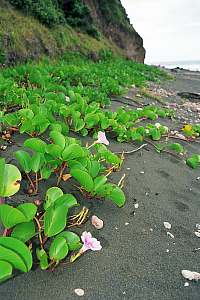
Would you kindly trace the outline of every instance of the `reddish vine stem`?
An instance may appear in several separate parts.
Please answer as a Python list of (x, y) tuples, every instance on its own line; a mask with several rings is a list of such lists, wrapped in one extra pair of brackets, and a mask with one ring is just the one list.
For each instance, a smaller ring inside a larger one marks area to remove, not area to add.
[(25, 173), (30, 183), (30, 184), (32, 187), (35, 193), (36, 193), (35, 185), (34, 184), (31, 178), (28, 173)]
[(57, 187), (59, 185), (63, 175), (63, 173), (67, 165), (66, 162), (64, 162), (61, 168), (59, 176), (57, 182)]
[(38, 233), (40, 244), (42, 250), (43, 248), (44, 241), (42, 239), (42, 234), (41, 233), (42, 229), (39, 221), (35, 216), (34, 219), (36, 221), (38, 228)]

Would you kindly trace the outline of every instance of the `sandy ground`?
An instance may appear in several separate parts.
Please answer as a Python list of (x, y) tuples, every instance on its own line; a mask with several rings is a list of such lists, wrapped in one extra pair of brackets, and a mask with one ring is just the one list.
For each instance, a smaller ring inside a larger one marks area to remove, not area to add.
[[(149, 146), (138, 152), (127, 156), (121, 171), (112, 175), (112, 179), (116, 184), (124, 173), (126, 173), (126, 184), (124, 189), (127, 197), (127, 202), (124, 208), (118, 209), (108, 201), (85, 200), (66, 184), (62, 186), (65, 191), (75, 193), (82, 204), (86, 205), (90, 210), (91, 215), (95, 214), (105, 221), (105, 227), (100, 231), (95, 230), (88, 221), (83, 228), (75, 231), (80, 232), (88, 230), (101, 241), (103, 248), (100, 252), (88, 252), (78, 261), (71, 265), (62, 263), (54, 272), (35, 269), (28, 274), (18, 275), (0, 286), (0, 300), (46, 300), (59, 300), (78, 299), (74, 292), (75, 288), (82, 288), (85, 292), (83, 299), (94, 300), (141, 299), (149, 300), (153, 299), (157, 300), (200, 300), (200, 282), (189, 282), (189, 286), (184, 286), (186, 281), (181, 274), (181, 270), (185, 269), (200, 272), (200, 251), (193, 250), (200, 247), (200, 240), (194, 234), (196, 224), (200, 224), (200, 181), (196, 178), (200, 177), (200, 169), (192, 170), (181, 161), (167, 154), (160, 155)], [(200, 73), (182, 71), (175, 72), (176, 80), (163, 83), (156, 89), (163, 88), (167, 93), (168, 97), (163, 97), (167, 105), (178, 110), (178, 117), (173, 122), (165, 121), (172, 129), (179, 128), (187, 119), (198, 120), (198, 112), (184, 106), (186, 101), (175, 95), (180, 91), (200, 92)], [(135, 145), (122, 144), (112, 141), (110, 147), (113, 151), (132, 150)], [(200, 146), (197, 142), (186, 146), (190, 152), (200, 153)], [(123, 104), (117, 100), (123, 101), (125, 105), (136, 105), (126, 99), (120, 98), (113, 102), (113, 108)], [(174, 235), (174, 239), (168, 236), (163, 224), (166, 220), (172, 224), (170, 232)], [(13, 151), (17, 149), (16, 145), (9, 148), (3, 155), (9, 159)], [(20, 192), (13, 200), (18, 202), (27, 201), (26, 197)], [(157, 102), (148, 98), (144, 99), (138, 97), (137, 101), (148, 103)], [(55, 184), (55, 179), (47, 183), (50, 186)], [(19, 145), (22, 141), (16, 135), (16, 141)], [(140, 208), (135, 209), (136, 202)], [(133, 96), (133, 90), (128, 94)], [(178, 104), (176, 108), (173, 103)]]

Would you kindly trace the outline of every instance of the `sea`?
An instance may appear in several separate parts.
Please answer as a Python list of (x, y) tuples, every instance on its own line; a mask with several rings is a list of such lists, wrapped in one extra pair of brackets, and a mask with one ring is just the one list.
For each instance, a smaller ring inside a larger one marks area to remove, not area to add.
[(200, 60), (198, 61), (181, 61), (165, 62), (153, 63), (153, 65), (162, 66), (163, 66), (170, 69), (177, 68), (177, 67), (185, 69), (192, 71), (200, 71)]

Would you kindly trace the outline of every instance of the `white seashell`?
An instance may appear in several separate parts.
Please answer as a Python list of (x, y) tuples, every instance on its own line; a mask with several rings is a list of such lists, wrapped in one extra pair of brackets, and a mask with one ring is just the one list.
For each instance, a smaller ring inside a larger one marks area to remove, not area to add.
[(200, 237), (200, 231), (196, 231), (195, 234), (199, 239)]
[(98, 230), (103, 228), (104, 224), (103, 220), (100, 219), (96, 216), (92, 216), (92, 220), (91, 221), (93, 226), (97, 229), (98, 229)]
[(187, 287), (189, 286), (189, 283), (187, 282), (185, 282), (184, 286)]
[(174, 235), (169, 232), (167, 232), (167, 235), (171, 237), (173, 239), (174, 239)]
[(81, 297), (81, 296), (85, 296), (83, 295), (85, 294), (83, 289), (78, 288), (73, 291), (77, 294), (75, 295), (77, 295)]
[(200, 273), (195, 272), (187, 270), (182, 270), (182, 272), (181, 272), (183, 277), (189, 280), (196, 280), (196, 281), (200, 280)]
[(170, 230), (172, 226), (171, 225), (169, 222), (165, 222), (163, 223), (165, 228), (169, 230)]
[(196, 224), (197, 231), (198, 230), (200, 230), (200, 224)]

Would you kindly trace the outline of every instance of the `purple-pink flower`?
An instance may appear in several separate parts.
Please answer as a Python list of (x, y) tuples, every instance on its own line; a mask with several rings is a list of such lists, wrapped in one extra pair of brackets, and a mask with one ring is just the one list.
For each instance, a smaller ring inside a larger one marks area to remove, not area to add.
[(109, 141), (108, 141), (104, 132), (100, 131), (98, 133), (98, 140), (95, 142), (101, 144), (109, 145)]
[(81, 248), (81, 252), (83, 253), (87, 251), (87, 250), (98, 251), (102, 249), (102, 247), (99, 241), (95, 238), (93, 238), (90, 232), (85, 232), (87, 231), (83, 232), (82, 237), (81, 235), (81, 239), (83, 243), (83, 247)]

